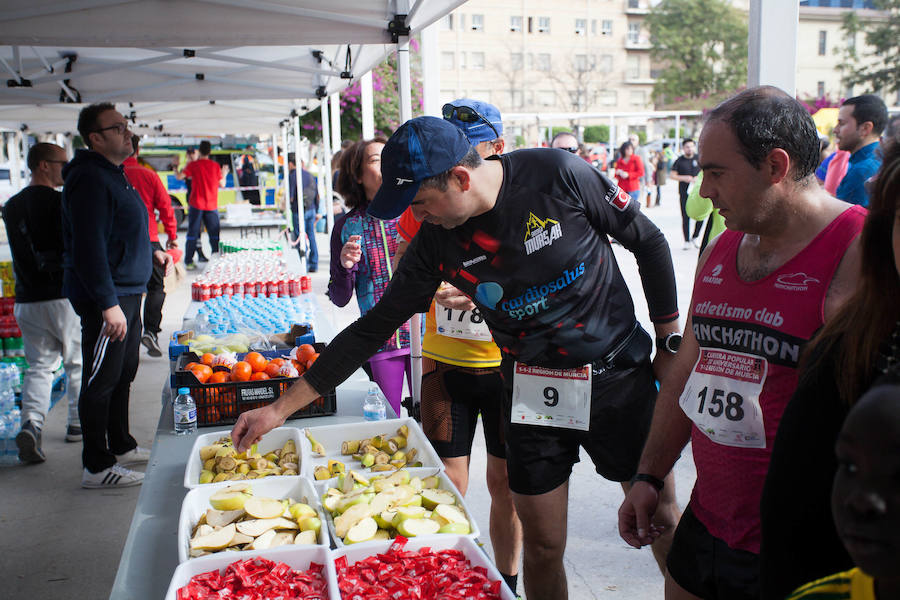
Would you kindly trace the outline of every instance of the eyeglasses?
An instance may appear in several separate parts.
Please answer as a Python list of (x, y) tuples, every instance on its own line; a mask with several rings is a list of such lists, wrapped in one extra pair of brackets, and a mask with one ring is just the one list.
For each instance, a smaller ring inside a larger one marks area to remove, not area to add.
[(107, 130), (115, 130), (117, 134), (122, 135), (128, 128), (128, 123), (120, 122), (113, 125), (97, 129), (93, 132), (100, 133)]
[(476, 123), (481, 121), (488, 125), (494, 133), (497, 139), (501, 137), (495, 128), (489, 120), (473, 108), (466, 106), (457, 106), (447, 103), (442, 108), (442, 117), (446, 120), (456, 119), (464, 123)]
[(54, 163), (59, 164), (66, 164), (69, 162), (66, 160), (56, 160), (46, 159), (42, 162)]
[(573, 146), (575, 147), (558, 147), (558, 149), (561, 149), (574, 154), (578, 153), (579, 149), (577, 146)]

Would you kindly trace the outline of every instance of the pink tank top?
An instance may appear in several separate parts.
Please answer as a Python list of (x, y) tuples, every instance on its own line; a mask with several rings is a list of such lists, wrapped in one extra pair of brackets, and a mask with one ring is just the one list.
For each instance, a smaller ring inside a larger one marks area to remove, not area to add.
[[(693, 330), (701, 349), (701, 357), (696, 364), (681, 399), (686, 414), (694, 421), (691, 438), (697, 477), (691, 500), (692, 510), (712, 535), (726, 542), (729, 547), (758, 553), (760, 544), (759, 503), (773, 443), (781, 416), (797, 384), (797, 367), (803, 347), (824, 323), (824, 303), (829, 284), (848, 246), (860, 232), (867, 210), (854, 205), (841, 213), (800, 252), (767, 277), (753, 282), (742, 281), (737, 272), (737, 252), (744, 234), (727, 230), (721, 235), (695, 283), (692, 311)], [(755, 418), (758, 424), (757, 436), (747, 422)], [(720, 419), (708, 418), (710, 412)], [(749, 399), (758, 397), (758, 405)]]

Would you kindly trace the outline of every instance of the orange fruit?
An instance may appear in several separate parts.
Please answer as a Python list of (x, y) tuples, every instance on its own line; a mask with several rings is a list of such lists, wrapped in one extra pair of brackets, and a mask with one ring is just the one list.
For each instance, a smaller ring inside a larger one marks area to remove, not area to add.
[(252, 367), (246, 361), (238, 361), (232, 368), (232, 380), (242, 382), (250, 380), (250, 378), (253, 372)]
[(244, 358), (243, 360), (250, 365), (254, 373), (264, 371), (268, 362), (266, 358), (262, 356), (259, 352), (249, 352)]
[(210, 378), (213, 374), (212, 368), (207, 365), (199, 364), (194, 366), (191, 370), (200, 383), (206, 383)]
[(310, 344), (303, 344), (298, 347), (297, 352), (297, 358), (301, 363), (305, 364), (309, 361), (312, 356), (316, 354), (315, 348)]
[(283, 361), (279, 363), (275, 363), (275, 360), (282, 360), (280, 359), (274, 359), (269, 362), (264, 371), (270, 378), (277, 377), (280, 368)]
[(194, 367), (198, 365), (200, 363), (194, 362), (193, 361), (188, 363), (183, 367), (184, 372), (185, 371), (191, 371)]
[(306, 363), (306, 367), (307, 369), (311, 368), (313, 364), (319, 357), (319, 353), (314, 353)]
[(285, 359), (278, 357), (271, 359), (268, 364), (274, 364), (280, 367), (281, 366), (286, 363)]
[(215, 355), (211, 353), (205, 353), (201, 356), (200, 361), (201, 363), (208, 366), (212, 366), (215, 358)]
[(222, 383), (230, 381), (230, 376), (228, 372), (222, 371), (215, 371), (206, 382), (212, 384)]
[(256, 372), (251, 375), (250, 379), (251, 381), (264, 380), (270, 379), (270, 377), (266, 372), (262, 371), (258, 372)]

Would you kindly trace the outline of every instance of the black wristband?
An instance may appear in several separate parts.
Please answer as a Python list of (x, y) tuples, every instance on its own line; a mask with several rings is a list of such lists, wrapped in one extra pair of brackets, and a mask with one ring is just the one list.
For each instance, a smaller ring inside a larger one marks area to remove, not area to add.
[(633, 477), (632, 481), (633, 483), (641, 481), (648, 483), (655, 488), (658, 492), (662, 490), (664, 486), (664, 481), (652, 475), (643, 473), (639, 473)]

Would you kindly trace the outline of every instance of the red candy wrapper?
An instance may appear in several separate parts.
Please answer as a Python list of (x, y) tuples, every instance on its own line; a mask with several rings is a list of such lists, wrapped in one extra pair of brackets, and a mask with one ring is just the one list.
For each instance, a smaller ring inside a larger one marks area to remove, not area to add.
[(387, 552), (360, 560), (350, 566), (345, 556), (338, 558), (335, 563), (342, 600), (500, 600), (501, 582), (488, 580), (486, 568), (472, 566), (462, 551), (450, 549), (434, 551), (426, 546), (416, 552), (403, 550), (408, 540), (399, 535), (391, 545)]
[(187, 585), (179, 589), (176, 596), (177, 600), (217, 600), (221, 599), (248, 600), (262, 600), (272, 598), (279, 598), (283, 600), (328, 600), (328, 588), (323, 565), (312, 563), (307, 571), (295, 571), (289, 565), (272, 561), (257, 557), (232, 563), (221, 574), (216, 570), (194, 576)]

